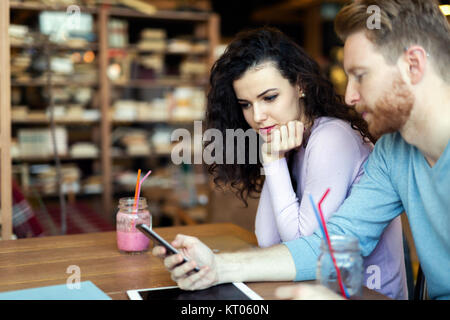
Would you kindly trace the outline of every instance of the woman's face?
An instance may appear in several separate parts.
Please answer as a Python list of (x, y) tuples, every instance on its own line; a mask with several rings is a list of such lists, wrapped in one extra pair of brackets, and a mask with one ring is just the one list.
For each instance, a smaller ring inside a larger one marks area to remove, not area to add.
[(302, 91), (298, 85), (293, 86), (287, 79), (283, 77), (273, 62), (266, 62), (246, 71), (242, 77), (233, 82), (233, 87), (239, 104), (242, 108), (243, 114), (245, 119), (250, 126), (262, 136), (265, 141), (270, 142), (270, 131), (293, 120), (302, 120), (303, 117), (301, 111), (303, 109), (300, 100)]

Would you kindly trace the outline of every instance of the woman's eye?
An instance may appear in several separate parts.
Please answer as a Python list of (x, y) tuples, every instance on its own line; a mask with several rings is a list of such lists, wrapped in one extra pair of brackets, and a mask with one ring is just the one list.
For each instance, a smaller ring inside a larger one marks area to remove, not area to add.
[(239, 103), (239, 106), (244, 109), (248, 108), (250, 105), (249, 103)]
[(272, 96), (267, 96), (263, 99), (266, 101), (270, 101), (268, 102), (275, 100), (275, 98), (279, 95), (270, 95)]

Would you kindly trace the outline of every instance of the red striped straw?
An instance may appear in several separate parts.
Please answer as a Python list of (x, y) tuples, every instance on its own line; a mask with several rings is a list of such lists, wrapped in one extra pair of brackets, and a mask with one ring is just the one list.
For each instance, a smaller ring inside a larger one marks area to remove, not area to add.
[(139, 183), (139, 185), (137, 195), (137, 199), (139, 199), (140, 195), (141, 187), (146, 178), (151, 174), (152, 170), (149, 170), (147, 173), (142, 179)]
[(137, 211), (138, 196), (138, 192), (140, 179), (141, 169), (139, 169), (138, 172), (136, 184), (135, 189), (135, 195), (134, 199), (133, 212), (136, 213)]
[(328, 188), (322, 197), (318, 204), (318, 208), (321, 220), (323, 227), (325, 233), (326, 239), (332, 260), (337, 273), (338, 281), (341, 293), (344, 298), (348, 298), (349, 296), (344, 286), (341, 275), (340, 270), (337, 265), (334, 255), (334, 251), (331, 245), (330, 237), (329, 236), (324, 217), (321, 207), (321, 205), (323, 201), (330, 191), (330, 188)]
[[(141, 188), (142, 184), (149, 175), (150, 175), (152, 171), (150, 169), (147, 173), (139, 182), (139, 179), (141, 170), (139, 169), (137, 181), (136, 186), (135, 196), (134, 203), (134, 213), (137, 213), (139, 209), (138, 207), (138, 203), (139, 201)], [(134, 219), (132, 225), (134, 229)]]

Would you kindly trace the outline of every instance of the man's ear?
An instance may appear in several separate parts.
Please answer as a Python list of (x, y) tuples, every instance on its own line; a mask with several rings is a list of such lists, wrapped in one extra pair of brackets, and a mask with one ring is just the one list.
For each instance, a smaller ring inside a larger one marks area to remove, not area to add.
[(428, 55), (424, 48), (418, 45), (414, 45), (405, 50), (404, 55), (404, 60), (409, 70), (406, 70), (407, 74), (410, 79), (412, 85), (419, 83), (422, 79), (425, 73), (426, 66)]

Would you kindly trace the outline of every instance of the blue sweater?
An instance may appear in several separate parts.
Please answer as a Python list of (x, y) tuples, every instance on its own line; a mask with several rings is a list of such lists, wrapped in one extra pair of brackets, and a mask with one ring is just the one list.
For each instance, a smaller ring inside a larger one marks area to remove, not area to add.
[[(393, 133), (382, 137), (377, 143), (365, 166), (365, 174), (358, 184), (354, 186), (351, 194), (336, 213), (328, 220), (327, 225), (330, 234), (351, 234), (359, 239), (362, 254), (365, 258), (374, 250), (383, 231), (390, 222), (404, 211), (406, 212), (413, 236), (417, 252), (427, 283), (429, 296), (433, 299), (450, 299), (450, 142), (435, 165), (431, 168), (421, 152), (415, 147), (405, 142), (399, 133)], [(296, 281), (315, 279), (315, 270), (321, 237), (320, 231), (316, 230), (313, 235), (284, 243), (291, 252), (297, 269)]]

